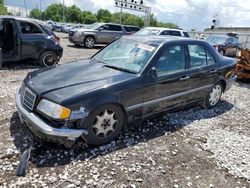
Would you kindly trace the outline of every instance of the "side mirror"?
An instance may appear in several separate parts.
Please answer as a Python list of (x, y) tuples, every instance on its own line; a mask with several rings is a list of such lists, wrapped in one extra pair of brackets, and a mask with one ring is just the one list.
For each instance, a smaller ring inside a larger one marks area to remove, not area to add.
[(154, 80), (155, 79), (158, 77), (156, 68), (154, 66), (150, 71), (150, 74)]
[(104, 30), (104, 28), (102, 26), (100, 29), (99, 27), (99, 32)]

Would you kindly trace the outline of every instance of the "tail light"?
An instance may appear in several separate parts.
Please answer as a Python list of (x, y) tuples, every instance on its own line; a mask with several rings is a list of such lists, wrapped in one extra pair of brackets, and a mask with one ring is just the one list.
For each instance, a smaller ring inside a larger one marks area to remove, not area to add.
[(60, 38), (56, 36), (55, 35), (55, 40), (56, 44), (60, 44)]

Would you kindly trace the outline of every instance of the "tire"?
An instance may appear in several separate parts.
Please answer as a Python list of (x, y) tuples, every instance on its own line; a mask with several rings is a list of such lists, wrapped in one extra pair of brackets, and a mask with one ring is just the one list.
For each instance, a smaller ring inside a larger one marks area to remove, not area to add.
[(57, 54), (51, 51), (47, 51), (45, 52), (44, 52), (40, 55), (39, 62), (40, 65), (46, 67), (52, 66), (57, 64), (59, 60), (58, 61), (58, 57)]
[(84, 45), (85, 47), (91, 49), (92, 47), (93, 49), (95, 45), (95, 41), (94, 37), (88, 36), (84, 39)]
[(124, 113), (122, 109), (119, 106), (115, 105), (106, 105), (92, 111), (89, 115), (85, 121), (80, 122), (82, 127), (86, 129), (87, 129), (88, 133), (87, 135), (83, 135), (84, 140), (90, 145), (96, 145), (94, 146), (106, 144), (115, 138), (116, 138), (121, 131), (123, 127), (124, 123)]
[(205, 107), (208, 108), (212, 108), (217, 105), (221, 98), (222, 92), (223, 92), (223, 88), (221, 83), (216, 83), (210, 91), (207, 97), (206, 98), (205, 103)]

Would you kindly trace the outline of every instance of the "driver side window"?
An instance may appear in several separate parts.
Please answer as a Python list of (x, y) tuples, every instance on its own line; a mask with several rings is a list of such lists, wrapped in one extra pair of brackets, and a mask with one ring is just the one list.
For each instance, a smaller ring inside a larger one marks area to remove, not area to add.
[(161, 53), (160, 57), (159, 58), (156, 63), (156, 67), (157, 75), (161, 76), (162, 75), (179, 72), (185, 70), (185, 57), (184, 50), (183, 46), (177, 45), (178, 46), (173, 46), (165, 48)]

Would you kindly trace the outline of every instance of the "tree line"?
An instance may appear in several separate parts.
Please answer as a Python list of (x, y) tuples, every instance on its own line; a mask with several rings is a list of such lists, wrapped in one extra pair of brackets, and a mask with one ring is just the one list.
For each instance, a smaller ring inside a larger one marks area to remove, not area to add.
[(8, 14), (6, 7), (4, 7), (4, 0), (0, 0), (0, 15), (4, 15)]
[[(97, 22), (106, 22), (119, 23), (120, 21), (120, 13), (112, 13), (108, 10), (104, 9), (99, 9), (95, 14), (89, 11), (83, 11), (78, 7), (74, 5), (69, 7), (63, 6), (63, 4), (50, 4), (46, 9), (46, 10), (41, 12), (40, 10), (36, 8), (31, 10), (30, 13), (30, 17), (32, 18), (44, 20), (52, 20), (56, 22), (63, 22), (78, 23), (91, 24)], [(128, 13), (122, 13), (122, 23), (126, 25), (136, 25), (142, 27), (143, 27), (144, 23), (143, 17)], [(155, 18), (153, 14), (152, 13), (151, 18), (150, 26), (167, 27), (171, 28), (175, 28), (179, 27), (176, 24), (172, 23), (164, 23), (159, 21)], [(64, 17), (64, 21), (63, 18), (63, 11), (65, 16)]]

